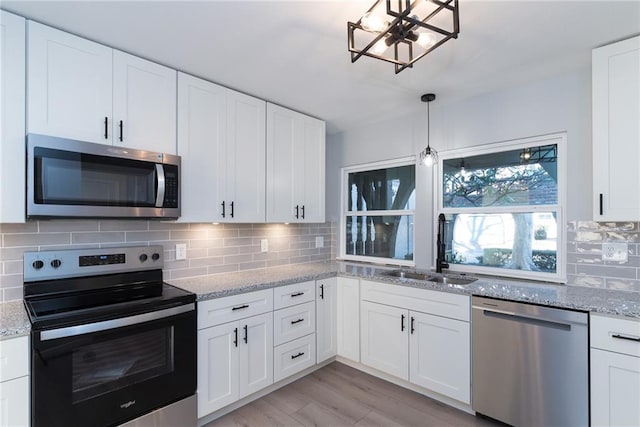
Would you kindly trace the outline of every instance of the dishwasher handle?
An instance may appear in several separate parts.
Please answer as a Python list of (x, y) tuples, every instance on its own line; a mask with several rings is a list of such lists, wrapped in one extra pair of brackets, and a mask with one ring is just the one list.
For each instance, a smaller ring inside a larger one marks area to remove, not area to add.
[[(533, 326), (537, 326), (558, 329), (567, 331), (571, 331), (571, 324), (559, 322), (555, 320), (550, 319), (529, 317), (510, 312), (506, 312), (498, 310), (492, 310), (484, 308), (485, 309), (480, 308), (483, 312), (484, 316), (490, 317), (513, 321), (520, 323), (525, 323)], [(474, 309), (480, 309), (475, 306)]]

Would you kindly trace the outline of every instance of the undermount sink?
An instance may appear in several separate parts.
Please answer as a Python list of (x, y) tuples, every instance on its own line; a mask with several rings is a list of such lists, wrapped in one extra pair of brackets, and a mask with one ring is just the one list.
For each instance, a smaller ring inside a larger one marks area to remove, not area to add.
[(468, 285), (478, 280), (477, 278), (469, 277), (434, 276), (430, 274), (410, 271), (398, 270), (381, 273), (384, 275), (393, 277), (417, 280), (425, 281), (447, 285), (447, 284), (456, 285)]
[(404, 278), (418, 280), (425, 280), (425, 281), (429, 280), (434, 277), (428, 274), (408, 271), (400, 270), (395, 270), (388, 272), (382, 273), (382, 274), (393, 277)]
[(467, 285), (472, 283), (479, 279), (475, 278), (468, 278), (456, 277), (438, 276), (427, 279), (427, 281), (438, 283), (456, 285)]

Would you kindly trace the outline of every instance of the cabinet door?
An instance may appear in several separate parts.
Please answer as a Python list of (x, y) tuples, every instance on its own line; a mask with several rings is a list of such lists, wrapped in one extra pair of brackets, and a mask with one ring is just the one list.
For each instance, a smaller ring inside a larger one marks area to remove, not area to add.
[(198, 417), (202, 417), (239, 399), (238, 367), (240, 338), (239, 322), (232, 322), (222, 325), (203, 329), (198, 331), (198, 387), (197, 391), (198, 407)]
[(27, 75), (28, 113), (27, 124), (29, 133), (37, 133), (91, 142), (111, 144), (112, 106), (112, 49), (76, 36), (34, 22), (28, 21), (28, 71)]
[(405, 380), (409, 380), (409, 359), (408, 355), (409, 325), (408, 311), (400, 308), (362, 301), (360, 306), (361, 312), (361, 363)]
[(219, 222), (225, 219), (221, 216), (221, 203), (224, 198), (225, 177), (227, 164), (226, 159), (227, 114), (226, 101), (228, 89), (221, 86), (178, 72), (178, 154), (182, 157), (181, 182), (182, 196), (182, 215), (179, 222)]
[[(267, 211), (266, 218), (267, 222), (295, 222), (299, 220), (300, 201), (295, 201), (295, 176), (294, 164), (303, 160), (295, 157), (296, 117), (293, 111), (271, 104), (267, 104), (267, 174), (266, 178), (267, 190)], [(298, 205), (298, 218), (296, 218), (296, 205)]]
[(0, 426), (23, 427), (29, 427), (30, 411), (29, 377), (26, 376), (4, 382), (0, 382)]
[(633, 38), (593, 50), (592, 59), (593, 152), (594, 220), (611, 221), (640, 220), (640, 170), (637, 166), (640, 159), (640, 77), (640, 35)]
[(0, 182), (12, 185), (0, 185), (0, 223), (10, 223), (25, 222), (25, 200), (26, 196), (25, 177), (25, 65), (26, 58), (25, 33), (25, 19), (16, 15), (0, 10), (0, 124)]
[(265, 123), (265, 116), (266, 102), (262, 100), (229, 90), (227, 99), (228, 117), (228, 124), (226, 161), (227, 165), (226, 193), (225, 200), (228, 205), (226, 221), (253, 223), (265, 221), (265, 167), (266, 146)]
[(591, 348), (591, 420), (593, 426), (640, 426), (640, 358)]
[(120, 51), (113, 50), (113, 97), (114, 119), (113, 126), (114, 144), (134, 148), (158, 152), (176, 154), (176, 71), (169, 68)]
[(465, 403), (470, 404), (470, 386), (471, 382), (470, 369), (471, 362), (470, 337), (470, 326), (467, 322), (415, 312), (410, 312), (410, 336), (409, 349), (410, 382)]
[(304, 206), (302, 219), (306, 222), (325, 222), (325, 122), (309, 117), (303, 116), (302, 121), (303, 128), (302, 132), (304, 144), (300, 144), (304, 149), (303, 153), (294, 155), (296, 159), (301, 159), (294, 165), (298, 171), (299, 180), (302, 184), (298, 190), (298, 198)]
[(240, 321), (241, 329), (239, 332), (240, 359), (239, 366), (239, 382), (240, 398), (244, 397), (272, 384), (273, 384), (273, 312), (263, 314), (245, 319)]
[(338, 330), (337, 339), (337, 351), (338, 355), (360, 363), (360, 302), (359, 279), (338, 277), (337, 296), (337, 326)]
[(338, 278), (333, 278), (318, 280), (316, 283), (317, 288), (316, 301), (316, 337), (317, 343), (316, 347), (317, 363), (319, 363), (337, 355), (337, 286)]

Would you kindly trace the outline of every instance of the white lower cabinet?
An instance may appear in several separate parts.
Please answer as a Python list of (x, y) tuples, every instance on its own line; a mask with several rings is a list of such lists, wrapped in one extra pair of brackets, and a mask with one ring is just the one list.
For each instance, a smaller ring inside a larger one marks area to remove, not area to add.
[(592, 315), (590, 330), (591, 348), (590, 352), (591, 380), (591, 422), (593, 426), (640, 426), (640, 322), (635, 320)]
[(316, 286), (316, 362), (319, 363), (337, 355), (337, 294), (338, 278), (334, 277), (329, 279), (317, 280)]
[(315, 341), (315, 334), (310, 334), (281, 345), (274, 348), (274, 380), (277, 382), (314, 365), (316, 362), (315, 350), (316, 352)]
[[(362, 280), (360, 289), (362, 297), (360, 304), (361, 322), (360, 339), (361, 363), (429, 390), (470, 405), (471, 387), (471, 358), (469, 313), (470, 301), (468, 296), (373, 282)], [(396, 302), (403, 303), (412, 308), (391, 306), (387, 304)], [(424, 313), (427, 309), (439, 314)]]
[(408, 333), (407, 322), (408, 311), (400, 308), (370, 302), (362, 301), (360, 306), (361, 312), (361, 362), (366, 365), (395, 376), (408, 381), (409, 362), (408, 357)]
[(471, 387), (470, 379), (471, 375), (470, 323), (466, 322), (417, 312), (409, 312), (409, 330), (410, 334), (409, 343), (409, 381), (420, 386), (465, 403), (470, 403)]
[[(272, 289), (261, 291), (201, 302), (199, 303), (198, 344), (198, 418), (203, 417), (242, 398), (273, 384), (273, 309)], [(239, 312), (250, 313), (257, 310), (266, 312), (238, 319)], [(212, 317), (220, 321), (233, 320), (225, 323), (210, 325)], [(205, 315), (208, 313), (218, 313), (221, 317)], [(265, 298), (270, 292), (272, 297)], [(225, 310), (229, 311), (224, 315)]]
[(28, 337), (24, 336), (23, 337), (11, 338), (0, 340), (0, 426), (9, 426), (14, 427), (29, 426), (30, 414), (29, 361), (29, 344)]
[(359, 279), (338, 277), (337, 284), (337, 355), (356, 362), (360, 362), (360, 300)]

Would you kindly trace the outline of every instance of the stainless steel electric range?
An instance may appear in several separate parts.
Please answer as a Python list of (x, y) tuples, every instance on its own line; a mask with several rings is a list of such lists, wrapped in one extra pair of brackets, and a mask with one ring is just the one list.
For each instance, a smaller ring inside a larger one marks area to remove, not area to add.
[(31, 426), (107, 426), (122, 425), (195, 426), (197, 422), (196, 399), (196, 314), (195, 295), (162, 282), (163, 248), (157, 246), (28, 252), (24, 254), (24, 302), (32, 325), (31, 340)]

